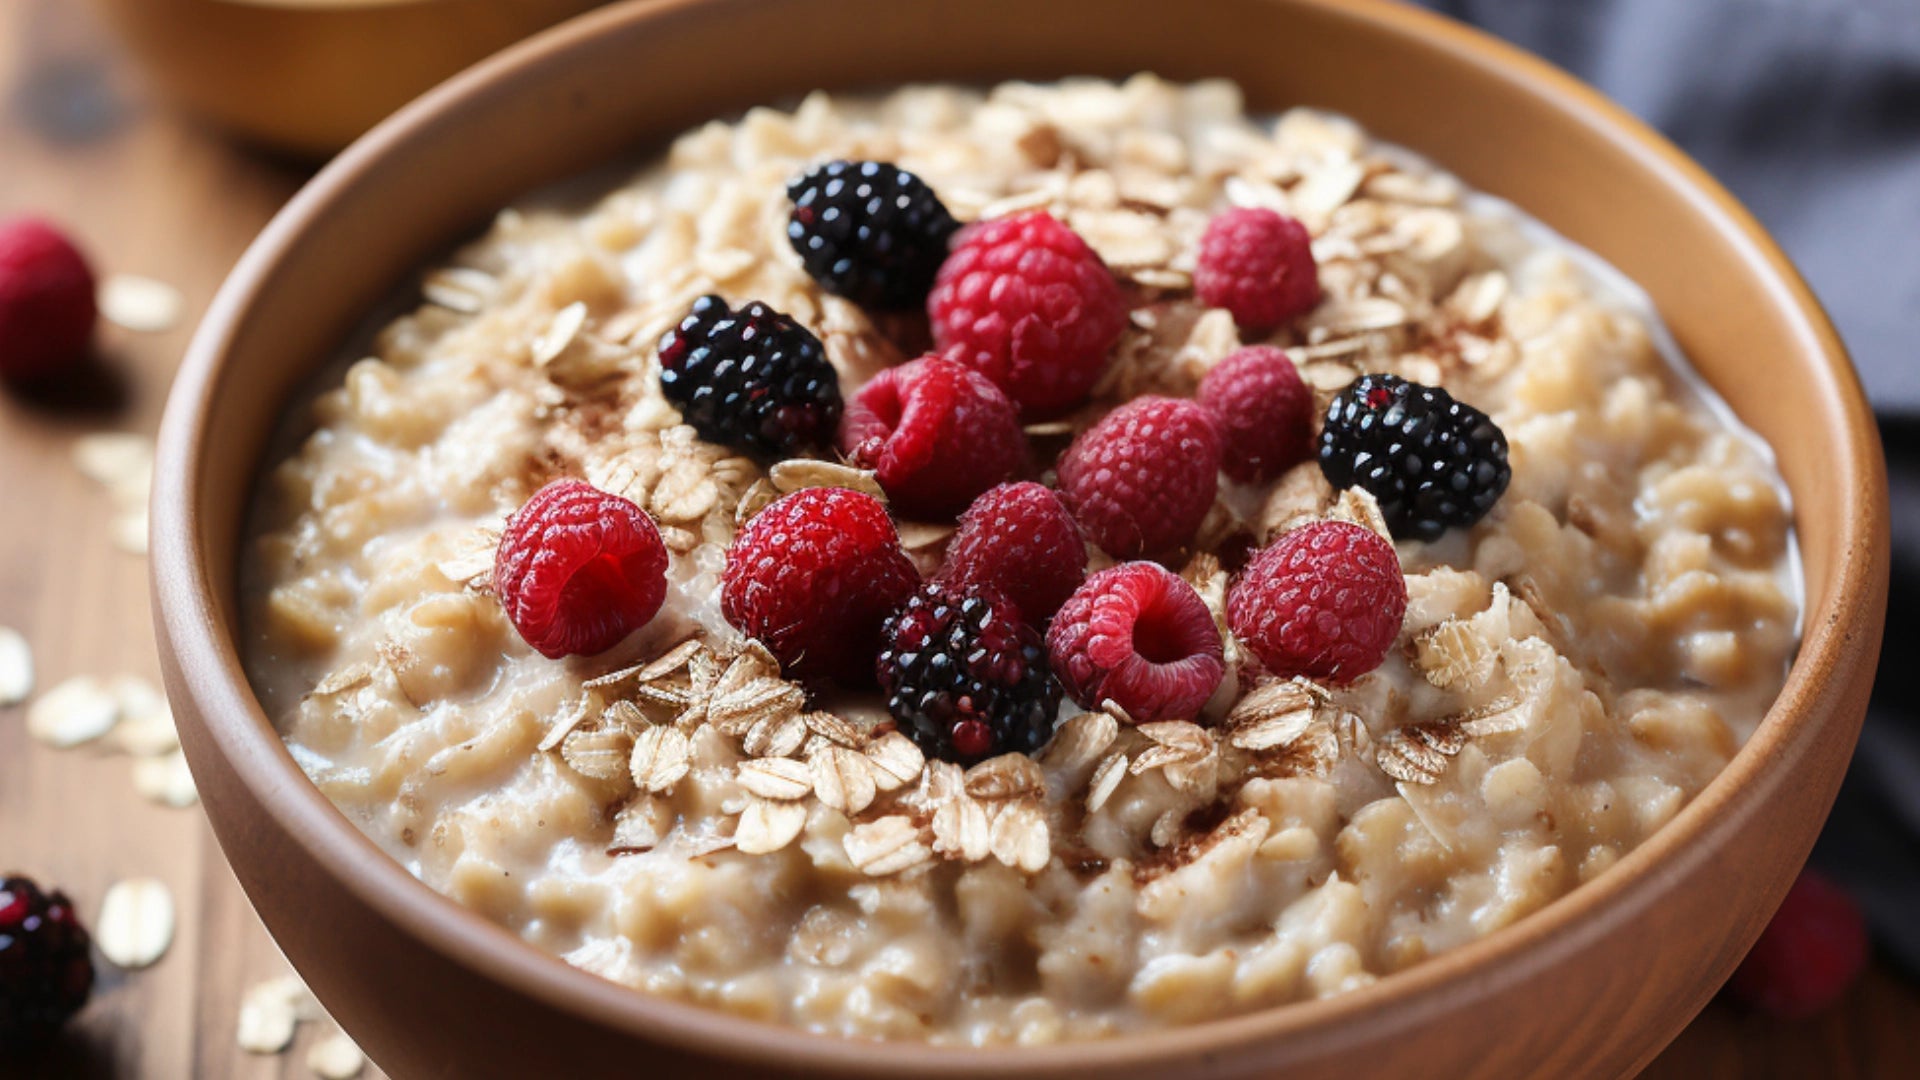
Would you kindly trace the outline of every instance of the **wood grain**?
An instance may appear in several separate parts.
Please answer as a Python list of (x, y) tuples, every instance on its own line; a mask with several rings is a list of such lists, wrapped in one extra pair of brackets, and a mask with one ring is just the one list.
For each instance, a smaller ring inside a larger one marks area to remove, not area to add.
[[(104, 326), (96, 363), (73, 393), (30, 397), (0, 393), (0, 623), (20, 629), (34, 643), (42, 688), (73, 674), (135, 673), (158, 682), (142, 559), (119, 552), (107, 541), (107, 499), (76, 474), (68, 458), (75, 435), (98, 430), (155, 431), (172, 371), (196, 318), (247, 241), (303, 179), (301, 170), (234, 146), (153, 102), (86, 7), (69, 0), (0, 0), (0, 216), (32, 211), (60, 221), (77, 235), (101, 270), (149, 274), (183, 290), (189, 317), (167, 333), (139, 335)], [(286, 969), (228, 871), (199, 812), (161, 809), (134, 794), (125, 758), (52, 751), (28, 741), (14, 708), (0, 713), (0, 863), (61, 883), (91, 919), (108, 884), (125, 877), (154, 874), (169, 883), (182, 924), (171, 953), (154, 969), (126, 976), (104, 969), (96, 999), (63, 1043), (29, 1075), (234, 1078), (305, 1077), (304, 1050), (325, 1028), (307, 1024), (293, 1050), (273, 1058), (238, 1051), (233, 1030), (245, 988)], [(1720, 1003), (1713, 1004), (1645, 1075), (1678, 1080), (1771, 1076), (1920, 1077), (1920, 991), (1878, 969), (1833, 1013), (1792, 1026), (1767, 1022)]]

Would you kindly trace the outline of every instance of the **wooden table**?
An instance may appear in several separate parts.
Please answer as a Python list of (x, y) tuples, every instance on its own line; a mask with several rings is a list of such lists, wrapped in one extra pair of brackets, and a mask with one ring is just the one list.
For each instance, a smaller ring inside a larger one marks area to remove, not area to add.
[[(78, 392), (43, 401), (0, 393), (0, 623), (22, 630), (34, 644), (42, 688), (73, 674), (139, 674), (158, 682), (143, 560), (115, 549), (106, 536), (110, 504), (69, 462), (73, 437), (97, 430), (155, 431), (171, 374), (196, 318), (247, 241), (304, 178), (302, 169), (233, 146), (153, 101), (85, 6), (72, 0), (0, 0), (0, 216), (32, 211), (61, 222), (77, 236), (102, 272), (134, 272), (167, 281), (185, 293), (188, 316), (173, 330), (141, 336), (107, 326), (100, 337), (100, 371)], [(133, 792), (126, 758), (50, 750), (27, 739), (15, 708), (0, 713), (0, 862), (61, 884), (92, 920), (104, 889), (120, 878), (152, 874), (172, 887), (181, 927), (170, 952), (155, 968), (129, 975), (104, 970), (94, 1002), (42, 1071), (47, 1076), (209, 1078), (307, 1077), (303, 1051), (322, 1025), (305, 1025), (293, 1051), (277, 1057), (250, 1056), (235, 1047), (239, 997), (252, 983), (287, 970), (228, 870), (200, 813), (150, 805)], [(1840, 1009), (1817, 1021), (1774, 1025), (1720, 1003), (1712, 1004), (1647, 1075), (1691, 1079), (1763, 1076), (1920, 1076), (1920, 991), (1877, 968)]]

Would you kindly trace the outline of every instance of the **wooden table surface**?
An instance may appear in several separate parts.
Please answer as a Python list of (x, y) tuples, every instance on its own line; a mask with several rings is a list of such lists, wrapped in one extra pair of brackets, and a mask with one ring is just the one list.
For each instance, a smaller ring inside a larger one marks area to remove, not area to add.
[[(77, 391), (43, 400), (0, 393), (0, 624), (17, 628), (33, 642), (42, 689), (75, 674), (158, 676), (148, 611), (144, 560), (116, 549), (108, 540), (109, 505), (104, 493), (79, 477), (69, 459), (74, 437), (97, 430), (155, 431), (170, 376), (199, 314), (246, 243), (305, 176), (303, 169), (234, 146), (154, 101), (85, 5), (72, 0), (0, 0), (0, 217), (31, 211), (61, 222), (80, 240), (100, 271), (136, 273), (169, 282), (187, 298), (187, 314), (173, 330), (140, 335), (103, 325), (97, 368)], [(20, 708), (0, 714), (0, 870), (16, 867), (67, 889), (90, 921), (110, 883), (132, 876), (159, 876), (173, 891), (181, 925), (170, 953), (152, 969), (126, 975), (104, 967), (93, 1003), (37, 1075), (184, 1078), (306, 1077), (304, 1048), (323, 1028), (305, 1024), (293, 1051), (276, 1057), (246, 1054), (234, 1042), (239, 999), (249, 985), (287, 970), (230, 874), (199, 811), (156, 807), (134, 793), (125, 758), (45, 748), (25, 736)], [(1798, 1025), (1767, 1022), (1716, 1001), (1645, 1075), (1676, 1078), (1920, 1076), (1920, 990), (1877, 967), (1837, 1011)]]

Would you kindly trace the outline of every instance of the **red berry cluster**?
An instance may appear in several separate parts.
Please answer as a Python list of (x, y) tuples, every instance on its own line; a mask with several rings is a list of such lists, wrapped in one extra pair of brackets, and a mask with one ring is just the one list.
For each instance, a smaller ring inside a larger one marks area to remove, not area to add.
[[(1218, 500), (1220, 479), (1264, 485), (1313, 455), (1313, 397), (1283, 350), (1258, 344), (1235, 351), (1205, 375), (1193, 400), (1144, 395), (1105, 413), (1052, 463), (1057, 490), (1025, 478), (1040, 469), (1021, 425), (1082, 407), (1106, 372), (1127, 320), (1123, 288), (1096, 253), (1065, 224), (1039, 210), (949, 231), (932, 190), (910, 174), (879, 163), (846, 163), (796, 183), (795, 251), (823, 286), (850, 296), (880, 295), (890, 272), (875, 260), (907, 241), (920, 259), (945, 250), (924, 296), (934, 352), (874, 377), (848, 401), (835, 440), (844, 459), (872, 471), (888, 499), (842, 489), (806, 489), (781, 497), (745, 524), (732, 543), (722, 581), (722, 613), (736, 628), (765, 644), (792, 677), (813, 684), (882, 684), (897, 719), (928, 753), (962, 761), (1040, 745), (1062, 692), (1088, 709), (1114, 703), (1138, 723), (1196, 716), (1225, 677), (1223, 629), (1193, 586), (1165, 567), (1190, 551)], [(667, 560), (656, 530), (635, 505), (572, 480), (543, 488), (507, 526), (494, 587), (526, 641), (548, 656), (604, 651), (647, 622), (661, 604)], [(1269, 672), (1346, 682), (1377, 666), (1397, 635), (1407, 596), (1394, 547), (1361, 527), (1324, 521), (1292, 533), (1252, 557), (1230, 592), (1226, 621)], [(1229, 309), (1242, 329), (1264, 334), (1311, 308), (1320, 296), (1308, 236), (1298, 223), (1267, 211), (1230, 211), (1217, 218), (1201, 243), (1195, 289), (1203, 302)], [(703, 334), (700, 361), (725, 387), (681, 386), (688, 402), (824, 396), (824, 390), (756, 386), (760, 365), (733, 356), (728, 336)], [(900, 543), (892, 516), (958, 523), (934, 580), (925, 583)], [(865, 219), (890, 203), (874, 194), (881, 182), (912, 195), (916, 212)], [(1088, 577), (1089, 542), (1122, 562)]]

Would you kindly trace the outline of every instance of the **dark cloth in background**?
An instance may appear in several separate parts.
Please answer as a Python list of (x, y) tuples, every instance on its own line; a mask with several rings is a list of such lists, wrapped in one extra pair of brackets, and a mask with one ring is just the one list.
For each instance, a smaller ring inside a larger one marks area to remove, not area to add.
[(1858, 755), (1813, 860), (1864, 904), (1885, 954), (1920, 976), (1920, 807), (1920, 671), (1909, 660), (1920, 645), (1920, 0), (1420, 0), (1424, 5), (1486, 29), (1571, 70), (1665, 133), (1729, 187), (1780, 240), (1834, 317), (1870, 392), (1887, 442), (1893, 497), (1894, 572), (1883, 664)]

